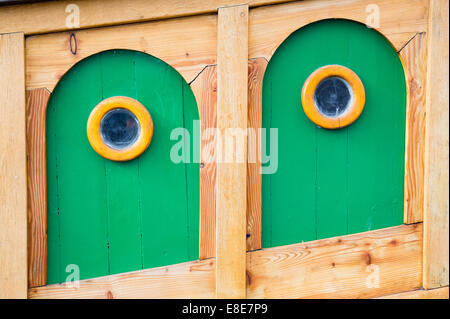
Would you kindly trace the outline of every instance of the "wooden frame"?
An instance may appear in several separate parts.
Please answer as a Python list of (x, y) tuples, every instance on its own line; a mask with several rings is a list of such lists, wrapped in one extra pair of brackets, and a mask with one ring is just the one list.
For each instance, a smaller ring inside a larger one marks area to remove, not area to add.
[[(320, 240), (304, 243), (259, 250), (246, 253), (247, 270), (247, 298), (372, 298), (417, 289), (421, 286), (422, 232), (422, 224), (405, 225), (374, 231)], [(216, 258), (198, 261), (80, 281), (78, 287), (59, 284), (30, 289), (30, 298), (188, 298), (210, 298), (214, 296), (214, 269), (216, 265)], [(380, 274), (379, 281), (375, 280), (371, 286), (371, 276)]]
[[(88, 17), (80, 23), (81, 30), (76, 32), (44, 33), (67, 30), (61, 21), (47, 21), (42, 13), (64, 9), (66, 2), (25, 5), (0, 8), (0, 38), (10, 37), (2, 33), (19, 31), (23, 41), (23, 34), (41, 34), (26, 38), (25, 65), (20, 63), (20, 58), (12, 64), (15, 70), (26, 68), (26, 86), (6, 81), (13, 94), (5, 96), (6, 105), (25, 105), (24, 101), (15, 101), (27, 88), (28, 176), (26, 165), (21, 165), (24, 152), (17, 148), (19, 160), (12, 156), (1, 158), (1, 168), (17, 167), (18, 179), (11, 180), (16, 187), (14, 207), (2, 205), (2, 216), (6, 207), (13, 209), (18, 222), (12, 224), (0, 219), (0, 229), (8, 229), (0, 239), (23, 235), (26, 231), (23, 221), (23, 204), (27, 202), (27, 188), (23, 183), (23, 177), (28, 178), (29, 223), (28, 256), (30, 264), (28, 270), (29, 286), (45, 284), (46, 260), (46, 243), (45, 162), (45, 140), (39, 133), (45, 125), (45, 109), (49, 94), (61, 76), (78, 61), (96, 52), (113, 48), (133, 49), (151, 53), (167, 62), (179, 71), (192, 86), (199, 105), (200, 115), (207, 113), (210, 117), (207, 122), (220, 127), (221, 123), (214, 123), (217, 58), (217, 16), (213, 13), (221, 6), (238, 4), (242, 1), (224, 0), (197, 1), (191, 6), (177, 5), (178, 0), (158, 2), (151, 6), (146, 5), (139, 17), (123, 6), (121, 0), (113, 0), (111, 14), (102, 19)], [(423, 250), (423, 288), (433, 288), (448, 285), (448, 257), (441, 251), (448, 251), (448, 137), (448, 39), (448, 3), (444, 0), (397, 0), (377, 0), (376, 4), (382, 12), (379, 31), (386, 36), (402, 57), (408, 80), (408, 91), (405, 182), (405, 223), (420, 223), (401, 227), (391, 243), (398, 243), (397, 236), (406, 236), (407, 247), (415, 247), (422, 242), (421, 221), (424, 220)], [(257, 127), (260, 122), (260, 92), (265, 66), (280, 43), (295, 30), (309, 23), (325, 18), (339, 18), (350, 19), (365, 23), (367, 16), (366, 7), (374, 0), (351, 0), (335, 3), (323, 0), (311, 0), (260, 7), (267, 4), (289, 2), (288, 0), (251, 0), (248, 22), (248, 57), (250, 61), (248, 85), (248, 127)], [(370, 297), (389, 295), (408, 290), (416, 291), (422, 284), (417, 275), (422, 263), (422, 258), (405, 248), (406, 259), (411, 277), (406, 286), (389, 287), (378, 293), (361, 290), (349, 282), (343, 294), (313, 285), (308, 288), (270, 281), (270, 275), (276, 268), (270, 266), (270, 259), (290, 255), (292, 247), (287, 246), (247, 253), (247, 297)], [(0, 297), (25, 297), (27, 276), (22, 267), (26, 258), (23, 240), (27, 236), (21, 236), (16, 250), (7, 250), (0, 244), (0, 256), (7, 256), (8, 262), (0, 262), (0, 273), (10, 270), (17, 281), (1, 286)], [(247, 187), (247, 209), (247, 249), (260, 249), (260, 207), (258, 165), (249, 163), (245, 175), (247, 180), (255, 180), (252, 187)], [(97, 283), (103, 279), (89, 279), (95, 284), (85, 285), (82, 281), (79, 292), (64, 296), (91, 297), (159, 297), (144, 292), (144, 288), (126, 291), (127, 287), (134, 287), (142, 277), (130, 274), (115, 275), (120, 279), (112, 279), (114, 291), (99, 293)], [(216, 286), (212, 273), (216, 266), (215, 259), (208, 259), (184, 266), (172, 265), (162, 269), (176, 267), (181, 274), (195, 265), (205, 269), (206, 287), (197, 283), (192, 272), (181, 276), (200, 291), (192, 297), (213, 297)], [(152, 284), (144, 287), (180, 287), (180, 281), (169, 281), (155, 269), (142, 271)], [(220, 195), (215, 202), (215, 190), (209, 190), (201, 205), (201, 210), (214, 211), (223, 204)], [(201, 179), (204, 186), (215, 184), (215, 162), (202, 166)], [(203, 224), (208, 230), (202, 238), (204, 243), (215, 236), (215, 215), (202, 215)], [(93, 29), (84, 28), (170, 18), (200, 14), (207, 15)], [(30, 297), (46, 296), (55, 286), (30, 288)], [(98, 0), (80, 2), (81, 9), (86, 12), (102, 3)], [(164, 297), (186, 297), (188, 292), (168, 289)], [(306, 267), (307, 259), (297, 263), (293, 261), (291, 271), (297, 273)], [(343, 236), (340, 240), (360, 240), (371, 233)], [(0, 184), (0, 198), (13, 199), (4, 184)], [(213, 257), (215, 245), (204, 245), (205, 257)], [(293, 245), (306, 253), (316, 242)], [(215, 138), (202, 138), (202, 145), (215, 145)], [(321, 243), (330, 249), (336, 245), (331, 238)], [(0, 59), (13, 59), (4, 50), (0, 50)], [(77, 51), (70, 47), (71, 41), (77, 41)], [(10, 135), (5, 128), (0, 126), (0, 134)], [(337, 252), (335, 258), (342, 258), (346, 254)], [(20, 112), (7, 114), (21, 118)], [(341, 281), (332, 281), (332, 285), (341, 285)], [(112, 38), (98, 42), (107, 35)], [(399, 264), (393, 264), (392, 269), (398, 269)], [(186, 36), (178, 36), (181, 29)], [(59, 292), (51, 296), (60, 298)], [(340, 267), (339, 274), (346, 274)]]
[[(218, 154), (217, 169), (216, 214), (216, 294), (217, 298), (246, 298), (246, 263), (245, 259), (246, 249), (247, 168), (247, 138), (248, 88), (248, 5), (222, 8), (218, 12), (218, 46), (217, 51), (218, 59), (217, 76), (218, 80), (217, 113), (218, 141), (216, 149)], [(225, 148), (233, 138), (230, 130), (237, 130), (245, 133), (243, 137), (243, 143), (238, 143), (239, 135), (235, 139), (234, 158), (230, 161), (226, 160), (226, 153), (231, 150)]]
[(449, 200), (448, 196), (449, 188), (449, 77), (448, 69), (449, 63), (449, 50), (448, 46), (449, 38), (449, 1), (431, 0), (429, 23), (429, 33), (427, 70), (426, 111), (426, 135), (424, 193), (424, 261), (423, 265), (424, 273), (423, 282), (426, 289), (434, 288), (449, 285)]
[(0, 298), (26, 298), (27, 293), (27, 179), (25, 111), (24, 48), (24, 33), (12, 33), (10, 34), (0, 34), (0, 120), (0, 236)]

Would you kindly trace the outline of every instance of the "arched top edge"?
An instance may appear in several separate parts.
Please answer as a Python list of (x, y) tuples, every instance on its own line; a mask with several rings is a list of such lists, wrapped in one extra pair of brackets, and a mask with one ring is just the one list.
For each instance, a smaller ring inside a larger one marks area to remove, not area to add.
[(375, 31), (383, 37), (390, 45), (396, 53), (400, 56), (400, 52), (403, 47), (413, 38), (418, 34), (416, 33), (412, 33), (410, 38), (400, 45), (396, 45), (392, 37), (388, 34), (383, 32), (381, 28), (374, 28), (370, 27), (363, 21), (357, 19), (353, 19), (348, 17), (329, 17), (325, 18), (320, 18), (309, 20), (305, 24), (300, 24), (291, 30), (290, 30), (279, 39), (275, 45), (274, 43), (274, 49), (269, 53), (261, 55), (256, 54), (255, 56), (251, 55), (248, 57), (253, 59), (260, 58), (264, 58), (269, 63), (281, 45), (290, 37), (296, 32), (304, 28), (309, 26), (323, 21), (338, 20), (344, 20), (354, 22), (359, 24), (364, 25), (369, 29), (371, 29)]
[[(115, 51), (129, 51), (146, 55), (159, 61), (167, 65), (176, 71), (183, 79), (186, 84), (189, 84), (189, 79), (187, 79), (181, 71), (169, 63), (158, 57), (145, 51), (127, 48), (117, 47), (119, 48), (114, 48), (102, 50), (93, 53), (83, 57), (80, 59), (73, 62), (67, 69), (64, 73), (60, 75), (58, 79), (55, 83), (53, 87), (45, 87), (45, 89), (51, 93), (54, 91), (64, 77), (73, 69), (78, 65), (84, 61), (97, 55), (108, 52)], [(29, 89), (35, 89), (34, 87)]]

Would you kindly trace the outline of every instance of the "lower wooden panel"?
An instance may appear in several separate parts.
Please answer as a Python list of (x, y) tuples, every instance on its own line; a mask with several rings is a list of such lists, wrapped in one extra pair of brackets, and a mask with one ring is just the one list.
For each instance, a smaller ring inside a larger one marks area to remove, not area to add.
[(90, 299), (97, 298), (213, 298), (215, 293), (215, 283), (214, 278), (215, 260), (210, 259), (208, 260), (188, 262), (169, 266), (150, 269), (78, 281), (79, 287), (71, 287), (66, 284), (58, 284), (29, 289), (29, 298), (86, 298)]
[[(417, 289), (421, 286), (422, 236), (422, 224), (400, 226), (358, 234), (344, 236), (304, 243), (266, 249), (247, 253), (247, 298), (372, 298)], [(78, 288), (71, 288), (63, 284), (52, 285), (29, 289), (29, 298), (213, 298), (215, 290), (214, 273), (216, 259), (197, 261), (80, 281)]]
[(441, 288), (429, 290), (416, 290), (390, 295), (380, 297), (377, 299), (449, 299), (449, 287), (443, 287), (445, 288)]
[(253, 252), (247, 255), (247, 298), (370, 298), (420, 288), (421, 282), (422, 224), (413, 225), (404, 225), (368, 232), (292, 245), (271, 248)]

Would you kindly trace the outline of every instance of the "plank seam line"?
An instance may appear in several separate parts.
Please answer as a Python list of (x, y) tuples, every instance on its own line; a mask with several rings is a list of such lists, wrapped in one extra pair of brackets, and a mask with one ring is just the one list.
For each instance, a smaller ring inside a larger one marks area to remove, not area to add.
[(397, 52), (398, 53), (399, 53), (412, 41), (418, 36), (427, 33), (425, 32), (417, 32), (414, 36), (405, 43)]

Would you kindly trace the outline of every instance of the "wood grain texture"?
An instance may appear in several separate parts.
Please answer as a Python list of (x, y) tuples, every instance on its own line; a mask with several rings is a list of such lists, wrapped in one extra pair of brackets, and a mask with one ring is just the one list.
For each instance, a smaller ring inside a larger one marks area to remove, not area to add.
[(96, 29), (82, 30), (75, 32), (65, 32), (28, 37), (26, 41), (26, 81), (27, 89), (45, 87), (52, 91), (59, 80), (71, 67), (81, 60), (91, 55), (102, 51), (114, 49), (127, 49), (141, 51), (152, 55), (164, 61), (176, 69), (189, 84), (205, 66), (216, 62), (217, 26), (217, 15), (212, 15), (168, 20)]
[[(135, 0), (131, 2), (123, 0), (109, 0), (106, 7), (103, 0), (76, 0), (80, 13), (80, 23), (79, 28), (88, 28), (153, 20), (170, 18), (216, 12), (219, 7), (243, 4), (243, 0), (169, 0)], [(23, 31), (27, 35), (32, 34), (47, 33), (74, 29), (66, 24), (67, 17), (71, 14), (65, 10), (69, 4), (75, 4), (72, 0), (66, 1), (51, 1), (43, 3), (29, 4), (0, 7), (0, 33)], [(251, 7), (292, 1), (294, 0), (251, 0), (246, 2)]]
[[(419, 288), (421, 284), (422, 224), (396, 226), (385, 229), (304, 243), (265, 249), (247, 254), (247, 298), (370, 298)], [(371, 282), (371, 276), (375, 276), (379, 274), (379, 283), (377, 289), (376, 280)]]
[(26, 298), (27, 293), (27, 173), (26, 150), (25, 95), (24, 35), (23, 33), (0, 34), (0, 161), (0, 298)]
[[(197, 100), (201, 121), (201, 130), (202, 134), (201, 143), (200, 199), (200, 244), (199, 255), (200, 259), (215, 257), (215, 240), (216, 176), (216, 164), (215, 155), (216, 139), (214, 131), (217, 127), (217, 81), (216, 66), (212, 65), (205, 68), (191, 84), (193, 90)], [(254, 140), (248, 141), (248, 150), (254, 155), (248, 164), (247, 203), (247, 251), (261, 249), (261, 186), (260, 161), (261, 143), (258, 128), (261, 128), (261, 112), (262, 82), (267, 62), (264, 58), (249, 60), (248, 91), (248, 127), (254, 129)]]
[(217, 74), (218, 82), (217, 110), (218, 138), (216, 212), (216, 256), (217, 260), (216, 273), (216, 298), (245, 298), (245, 291), (246, 215), (247, 201), (246, 197), (247, 177), (247, 136), (235, 140), (235, 149), (225, 149), (233, 139), (231, 131), (247, 130), (248, 102), (248, 5), (220, 8), (218, 12)]
[(424, 209), (424, 275), (423, 282), (426, 289), (449, 285), (449, 149), (449, 45), (449, 2), (444, 0), (432, 0), (430, 4), (429, 33), (427, 70), (426, 109), (426, 131)]
[[(247, 253), (247, 262), (248, 298), (367, 298), (377, 297), (420, 288), (421, 274), (421, 256), (422, 224), (396, 226), (386, 229), (310, 242), (255, 251)], [(79, 287), (69, 287), (66, 283), (28, 289), (30, 298), (210, 298), (214, 296), (214, 272), (216, 259), (197, 261), (79, 281)], [(375, 265), (379, 267), (380, 279), (379, 288), (367, 288), (366, 283)]]
[(440, 288), (428, 290), (422, 290), (424, 289), (404, 292), (396, 294), (379, 297), (376, 299), (449, 299), (449, 287), (443, 287), (445, 288)]
[(191, 87), (196, 97), (201, 125), (201, 136), (200, 193), (200, 223), (199, 246), (199, 258), (203, 259), (215, 256), (216, 216), (216, 163), (215, 156), (217, 119), (217, 67), (213, 65), (205, 68), (195, 80), (191, 83)]
[(75, 283), (80, 286), (71, 286), (66, 283), (50, 285), (42, 287), (34, 288), (29, 289), (28, 294), (29, 298), (42, 299), (66, 298), (70, 299), (79, 298), (91, 299), (96, 298), (106, 299), (119, 298), (181, 298), (185, 299), (214, 298), (214, 275), (215, 259), (195, 261), (161, 267), (84, 280)]
[(407, 79), (408, 97), (406, 116), (405, 155), (404, 218), (404, 223), (409, 224), (423, 221), (423, 190), (425, 136), (425, 95), (427, 44), (426, 33), (419, 33), (411, 39), (405, 47), (400, 52)]
[(28, 287), (33, 287), (45, 285), (47, 278), (47, 202), (46, 149), (46, 110), (50, 92), (44, 88), (42, 89), (27, 90), (26, 110), (27, 140), (28, 174), (27, 184), (28, 194)]
[[(294, 31), (310, 23), (323, 19), (338, 18), (354, 20), (365, 24), (370, 12), (366, 11), (369, 4), (374, 4), (374, 0), (348, 0), (332, 2), (325, 0), (307, 0), (298, 2), (256, 8), (250, 11), (249, 20), (249, 58), (264, 57), (269, 60), (282, 42)], [(379, 9), (380, 18), (378, 31), (387, 38), (398, 51), (418, 32), (425, 32), (427, 28), (428, 0), (423, 0), (380, 0), (375, 2)]]
[(247, 176), (247, 250), (256, 250), (261, 248), (261, 155), (261, 142), (260, 129), (262, 126), (262, 88), (264, 73), (267, 66), (267, 61), (263, 58), (249, 60), (248, 83), (248, 124), (249, 132), (252, 132), (253, 136), (248, 135), (248, 153)]

